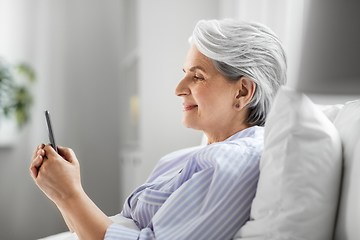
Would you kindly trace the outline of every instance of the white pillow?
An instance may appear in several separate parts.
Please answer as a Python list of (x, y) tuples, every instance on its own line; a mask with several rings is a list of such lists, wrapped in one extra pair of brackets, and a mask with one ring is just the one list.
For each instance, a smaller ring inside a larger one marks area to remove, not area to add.
[[(316, 107), (323, 112), (328, 119), (332, 122), (333, 122), (339, 112), (344, 105), (342, 104), (329, 105), (325, 105), (317, 104)], [(204, 134), (203, 134), (200, 145), (202, 146), (207, 145), (208, 139), (206, 135)]]
[(331, 122), (333, 122), (343, 106), (345, 106), (342, 104), (337, 104), (333, 105), (315, 105), (326, 115), (324, 116), (328, 117)]
[(341, 175), (341, 142), (337, 131), (331, 121), (304, 95), (284, 87), (279, 90), (265, 126), (265, 142), (264, 149), (260, 163), (260, 174), (257, 192), (252, 204), (251, 219), (239, 230), (234, 239), (240, 238), (247, 239), (265, 239), (280, 240), (284, 239), (325, 240), (332, 240)]
[(335, 237), (336, 240), (356, 240), (360, 239), (360, 162), (360, 100), (346, 103), (336, 118), (334, 124), (338, 130), (343, 144), (344, 164), (344, 171), (339, 212), (339, 216), (337, 222)]

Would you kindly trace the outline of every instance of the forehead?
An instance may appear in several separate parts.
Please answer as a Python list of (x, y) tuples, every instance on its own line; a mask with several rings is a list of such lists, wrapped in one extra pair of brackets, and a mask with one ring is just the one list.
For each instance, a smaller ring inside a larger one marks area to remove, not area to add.
[(189, 70), (191, 71), (192, 70), (199, 69), (203, 71), (208, 72), (216, 70), (210, 59), (204, 55), (199, 51), (195, 45), (192, 45), (189, 50), (187, 57), (184, 64), (184, 69), (185, 71)]

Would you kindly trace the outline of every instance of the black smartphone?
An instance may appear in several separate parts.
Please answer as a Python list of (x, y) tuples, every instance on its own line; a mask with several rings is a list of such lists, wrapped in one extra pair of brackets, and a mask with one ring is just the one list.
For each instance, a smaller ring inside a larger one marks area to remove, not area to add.
[(58, 153), (57, 146), (55, 142), (55, 140), (53, 131), (50, 119), (50, 114), (48, 110), (46, 110), (45, 113), (46, 123), (47, 123), (49, 139), (50, 143), (56, 152)]

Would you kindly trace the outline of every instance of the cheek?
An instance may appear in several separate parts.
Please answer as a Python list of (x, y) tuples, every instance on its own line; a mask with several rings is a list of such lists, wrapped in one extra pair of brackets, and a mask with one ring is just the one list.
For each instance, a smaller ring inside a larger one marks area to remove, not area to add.
[(198, 87), (194, 92), (193, 90), (193, 95), (195, 100), (199, 106), (205, 108), (205, 107), (213, 105), (214, 98), (214, 94), (212, 90), (204, 86), (200, 87)]
[(216, 89), (217, 90), (209, 89), (202, 89), (196, 92), (196, 99), (197, 103), (200, 107), (200, 109), (209, 109), (218, 111), (223, 112), (227, 107), (231, 107), (231, 102), (229, 98), (229, 93), (225, 93)]

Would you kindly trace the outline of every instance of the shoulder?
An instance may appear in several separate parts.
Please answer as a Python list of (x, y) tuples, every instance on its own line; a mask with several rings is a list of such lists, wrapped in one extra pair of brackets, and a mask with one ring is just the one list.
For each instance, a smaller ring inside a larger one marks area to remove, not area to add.
[(223, 169), (240, 168), (245, 166), (250, 167), (258, 166), (259, 161), (263, 150), (264, 142), (263, 138), (264, 134), (264, 130), (263, 127), (253, 127), (246, 130), (248, 131), (238, 133), (226, 140), (222, 142), (214, 143), (209, 145), (197, 152), (194, 156), (200, 169), (203, 169), (211, 166), (219, 169)]
[(195, 147), (187, 148), (175, 151), (166, 155), (160, 159), (147, 181), (148, 182), (154, 181), (157, 178), (162, 175), (171, 175), (180, 171), (186, 164), (191, 157), (192, 156), (197, 152), (204, 148), (206, 146), (197, 146)]

